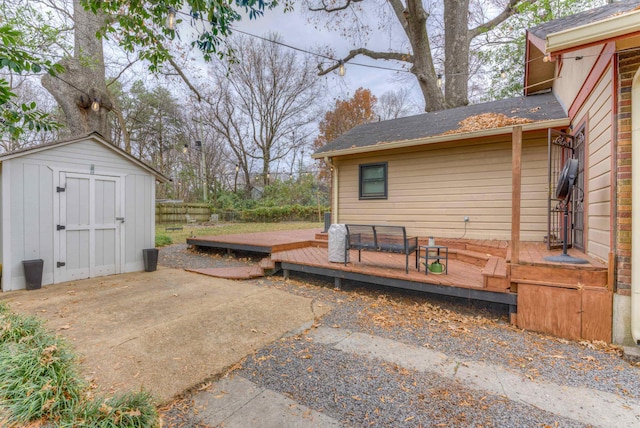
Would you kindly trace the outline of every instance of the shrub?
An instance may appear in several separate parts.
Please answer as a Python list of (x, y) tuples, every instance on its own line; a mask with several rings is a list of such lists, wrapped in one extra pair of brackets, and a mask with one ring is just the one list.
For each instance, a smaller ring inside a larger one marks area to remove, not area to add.
[(168, 245), (171, 245), (173, 242), (171, 237), (167, 235), (163, 234), (156, 234), (155, 241), (155, 245), (156, 247), (160, 247)]
[(117, 396), (107, 399), (94, 399), (93, 401), (85, 403), (76, 413), (75, 419), (71, 421), (64, 421), (60, 427), (110, 428), (124, 427), (131, 428), (150, 428), (159, 426), (159, 421), (156, 408), (151, 404), (152, 400), (149, 394), (145, 392), (139, 392), (137, 393), (129, 393)]
[(159, 418), (148, 393), (127, 394), (106, 400), (90, 400), (87, 391), (87, 384), (79, 375), (76, 364), (76, 359), (69, 346), (63, 339), (47, 332), (39, 319), (11, 313), (5, 304), (0, 303), (0, 422), (15, 426), (39, 419), (56, 421), (58, 425), (68, 427), (159, 427)]
[(85, 384), (75, 368), (75, 358), (64, 340), (47, 333), (41, 322), (33, 317), (23, 317), (5, 312), (0, 317), (2, 336), (2, 345), (0, 349), (0, 396), (10, 413), (9, 422), (24, 422), (45, 417), (56, 419), (69, 412), (79, 403)]

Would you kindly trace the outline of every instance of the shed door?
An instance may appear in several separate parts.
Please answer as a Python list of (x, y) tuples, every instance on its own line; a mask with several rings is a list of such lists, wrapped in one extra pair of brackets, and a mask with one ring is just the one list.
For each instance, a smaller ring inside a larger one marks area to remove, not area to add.
[(56, 282), (60, 282), (107, 275), (120, 273), (122, 264), (120, 247), (121, 235), (121, 219), (120, 178), (105, 176), (61, 172), (60, 180), (61, 186), (58, 193), (60, 199), (59, 210), (59, 224), (56, 228), (59, 235), (59, 249)]

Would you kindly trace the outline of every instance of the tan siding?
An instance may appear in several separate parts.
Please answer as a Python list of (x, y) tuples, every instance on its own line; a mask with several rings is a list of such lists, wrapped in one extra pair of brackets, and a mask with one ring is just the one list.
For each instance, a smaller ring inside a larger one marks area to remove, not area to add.
[[(339, 164), (340, 173), (339, 218), (340, 223), (388, 223), (405, 225), (411, 234), (422, 236), (459, 237), (482, 239), (510, 239), (511, 227), (511, 140), (480, 144), (468, 144), (451, 147), (425, 147), (421, 150), (341, 160)], [(529, 139), (525, 139), (523, 146), (522, 201), (522, 240), (542, 240), (546, 230), (547, 160), (547, 138)], [(388, 161), (388, 200), (358, 200), (358, 164)], [(470, 217), (465, 235), (464, 216)]]
[[(602, 45), (591, 47), (574, 51), (568, 55), (572, 57), (563, 61), (562, 67), (559, 78), (554, 81), (553, 86), (553, 91), (559, 99), (562, 104), (568, 109), (573, 103), (588, 75), (597, 60), (602, 49)], [(581, 60), (577, 61), (573, 58), (577, 56), (583, 56)]]
[(587, 227), (586, 248), (587, 254), (606, 260), (610, 250), (611, 234), (610, 217), (612, 213), (611, 192), (612, 132), (612, 96), (613, 92), (612, 79), (612, 71), (610, 67), (606, 72), (576, 116), (580, 123), (586, 116), (588, 119), (586, 160), (587, 168), (587, 191), (586, 200), (588, 205), (585, 220)]

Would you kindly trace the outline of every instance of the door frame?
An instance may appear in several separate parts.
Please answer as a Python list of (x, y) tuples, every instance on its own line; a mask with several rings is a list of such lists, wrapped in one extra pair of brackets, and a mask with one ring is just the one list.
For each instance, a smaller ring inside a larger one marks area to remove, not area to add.
[[(67, 281), (66, 272), (57, 267), (57, 262), (60, 261), (62, 256), (61, 251), (60, 233), (56, 230), (56, 226), (60, 223), (60, 198), (56, 189), (62, 185), (60, 178), (62, 173), (69, 174), (111, 178), (119, 179), (119, 203), (120, 213), (116, 217), (125, 217), (124, 213), (126, 212), (125, 205), (126, 198), (125, 191), (125, 179), (128, 174), (109, 173), (109, 172), (97, 174), (81, 170), (66, 168), (50, 167), (53, 173), (53, 213), (52, 220), (53, 242), (53, 284)], [(123, 272), (125, 261), (125, 236), (123, 222), (117, 223), (116, 232), (119, 236), (119, 256), (116, 262), (116, 274)], [(91, 171), (95, 167), (92, 166)]]

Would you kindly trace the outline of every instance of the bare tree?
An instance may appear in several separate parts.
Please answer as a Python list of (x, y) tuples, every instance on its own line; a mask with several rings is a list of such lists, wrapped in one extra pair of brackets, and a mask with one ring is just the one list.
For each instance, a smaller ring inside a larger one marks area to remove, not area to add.
[[(471, 45), (475, 38), (491, 30), (517, 12), (517, 6), (522, 3), (532, 4), (537, 0), (502, 0), (501, 4), (494, 4), (491, 8), (481, 7), (469, 0), (444, 0), (444, 10), (440, 11), (443, 22), (433, 22), (422, 0), (386, 0), (382, 2), (358, 0), (305, 0), (310, 12), (323, 13), (329, 28), (346, 27), (357, 28), (360, 24), (358, 20), (359, 12), (375, 8), (383, 11), (390, 7), (396, 23), (400, 24), (401, 29), (408, 46), (400, 44), (397, 48), (386, 51), (373, 50), (363, 47), (352, 49), (340, 62), (345, 63), (362, 54), (373, 59), (394, 60), (407, 64), (411, 73), (415, 76), (423, 95), (425, 111), (433, 111), (468, 104), (468, 87)], [(439, 39), (444, 39), (444, 72), (437, 72), (432, 43)], [(341, 64), (337, 63), (319, 72), (323, 75), (338, 68)], [(490, 19), (482, 12), (487, 9), (497, 11)], [(439, 86), (444, 80), (444, 95)], [(391, 19), (385, 15), (380, 22)]]
[(388, 91), (379, 97), (376, 106), (376, 111), (380, 120), (386, 120), (400, 118), (417, 112), (419, 109), (411, 98), (411, 94), (409, 88), (404, 87), (394, 91)]
[(244, 37), (234, 38), (231, 44), (235, 51), (235, 60), (213, 68), (219, 90), (206, 101), (212, 106), (210, 124), (225, 137), (238, 165), (242, 170), (248, 187), (251, 180), (251, 167), (254, 161), (260, 165), (263, 184), (269, 184), (270, 168), (273, 163), (286, 158), (305, 143), (312, 131), (309, 125), (316, 117), (314, 108), (321, 96), (314, 70), (315, 65), (306, 57), (302, 57), (273, 42), (278, 40), (278, 36), (273, 35), (257, 43)]

